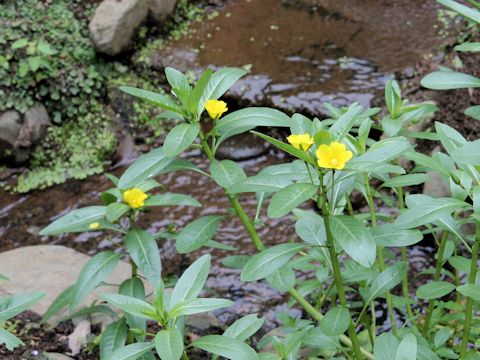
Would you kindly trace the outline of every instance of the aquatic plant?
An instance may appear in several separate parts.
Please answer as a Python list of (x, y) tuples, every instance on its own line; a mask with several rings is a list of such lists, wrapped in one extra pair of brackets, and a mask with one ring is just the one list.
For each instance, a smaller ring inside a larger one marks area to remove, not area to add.
[[(333, 359), (405, 359), (478, 358), (480, 321), (471, 315), (480, 298), (477, 269), (480, 240), (480, 180), (477, 142), (468, 142), (454, 128), (436, 122), (436, 132), (412, 131), (409, 125), (431, 117), (438, 108), (429, 102), (413, 104), (402, 98), (399, 85), (394, 81), (388, 82), (385, 89), (386, 113), (381, 117), (379, 108), (365, 109), (355, 103), (343, 109), (326, 104), (330, 117), (324, 120), (310, 119), (300, 114), (289, 116), (275, 109), (256, 107), (227, 112), (228, 104), (218, 100), (246, 71), (227, 67), (214, 72), (208, 68), (193, 85), (180, 71), (167, 67), (165, 75), (172, 88), (172, 96), (132, 87), (121, 87), (122, 91), (163, 109), (163, 118), (181, 121), (167, 135), (163, 146), (143, 155), (130, 166), (119, 179), (109, 175), (114, 187), (100, 195), (104, 204), (78, 209), (58, 219), (42, 231), (41, 235), (88, 231), (114, 231), (124, 238), (117, 252), (105, 251), (96, 255), (85, 265), (76, 282), (53, 303), (44, 320), (68, 305), (72, 316), (97, 312), (112, 312), (108, 305), (94, 303), (90, 307), (77, 309), (88, 293), (103, 283), (123, 255), (128, 255), (132, 268), (131, 277), (118, 286), (118, 294), (102, 294), (103, 301), (121, 311), (121, 316), (98, 337), (102, 360), (152, 358), (154, 348), (161, 359), (187, 359), (192, 347), (229, 359), (296, 359), (303, 357)], [(175, 171), (196, 171), (211, 178), (222, 188), (258, 252), (252, 256), (233, 254), (222, 262), (240, 270), (243, 282), (266, 281), (274, 288), (291, 296), (290, 305), (303, 308), (302, 318), (264, 338), (254, 348), (248, 339), (262, 326), (263, 320), (252, 314), (237, 321), (221, 335), (207, 335), (188, 343), (185, 334), (185, 316), (231, 305), (227, 299), (198, 298), (208, 273), (210, 257), (206, 255), (196, 260), (174, 284), (163, 279), (158, 239), (174, 239), (177, 253), (184, 254), (203, 248), (231, 248), (213, 239), (223, 216), (209, 215), (194, 220), (178, 232), (166, 227), (164, 232), (152, 234), (138, 226), (138, 218), (151, 206), (201, 206), (196, 200), (184, 194), (154, 193), (161, 186), (153, 177)], [(247, 176), (241, 166), (233, 161), (216, 159), (217, 149), (227, 138), (250, 131), (292, 157), (290, 162), (266, 167), (253, 176)], [(297, 236), (290, 242), (267, 246), (257, 230), (263, 225), (260, 217), (266, 207), (266, 217), (279, 218), (293, 213)], [(425, 237), (433, 238), (438, 246), (435, 267), (413, 275), (409, 270), (407, 249)], [(440, 198), (408, 193), (409, 188), (426, 182), (430, 172), (436, 172), (448, 182), (453, 196)], [(416, 152), (411, 140), (415, 138), (439, 141), (445, 150), (429, 156)], [(179, 156), (190, 147), (202, 149), (210, 164), (207, 172)], [(253, 130), (257, 127), (282, 127), (291, 133), (284, 141)], [(256, 194), (257, 210), (253, 218), (246, 213), (238, 199)], [(352, 207), (352, 193), (360, 194), (368, 206), (368, 212)], [(161, 329), (156, 333), (148, 333), (146, 320), (155, 321)], [(378, 318), (376, 309), (386, 304), (388, 320)], [(476, 235), (464, 231), (465, 225), (477, 227)], [(146, 300), (146, 285), (152, 288), (153, 296)], [(273, 350), (262, 352), (269, 344)], [(407, 160), (416, 165), (407, 167)]]

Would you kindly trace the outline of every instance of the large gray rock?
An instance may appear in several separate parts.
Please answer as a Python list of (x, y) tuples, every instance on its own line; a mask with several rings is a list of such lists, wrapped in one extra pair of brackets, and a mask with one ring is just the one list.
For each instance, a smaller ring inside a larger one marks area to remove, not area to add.
[(89, 25), (90, 36), (98, 52), (113, 56), (118, 54), (127, 49), (133, 36), (140, 25), (146, 18), (148, 13), (150, 0), (104, 0), (97, 8), (93, 17)]
[(29, 109), (25, 114), (23, 123), (14, 146), (15, 150), (14, 152), (15, 160), (17, 163), (25, 162), (28, 158), (32, 147), (40, 143), (47, 133), (48, 128), (51, 124), (49, 116), (46, 109), (43, 105), (39, 104)]
[[(43, 315), (55, 298), (64, 290), (75, 282), (81, 269), (91, 257), (64, 246), (52, 245), (39, 245), (20, 248), (0, 253), (0, 274), (7, 276), (11, 281), (0, 281), (0, 296), (5, 296), (33, 291), (44, 291), (47, 295), (32, 307), (32, 311)], [(131, 269), (128, 263), (121, 261), (111, 276), (107, 279), (107, 283), (114, 284), (119, 284), (130, 277)], [(96, 298), (98, 293), (111, 291), (115, 289), (110, 286), (104, 286), (99, 288), (82, 303), (88, 306)], [(66, 315), (63, 313), (58, 316)]]
[(17, 111), (11, 110), (0, 114), (0, 157), (5, 156), (7, 151), (12, 151), (18, 138), (22, 126), (21, 117)]
[(177, 2), (177, 0), (149, 0), (150, 4), (149, 5), (150, 14), (153, 19), (157, 21), (161, 21), (168, 17), (173, 11)]

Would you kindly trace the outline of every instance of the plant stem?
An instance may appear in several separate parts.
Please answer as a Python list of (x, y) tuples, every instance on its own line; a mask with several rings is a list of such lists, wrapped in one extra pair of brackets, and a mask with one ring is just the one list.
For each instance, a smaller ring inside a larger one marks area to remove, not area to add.
[[(322, 175), (320, 175), (320, 189), (321, 193), (319, 195), (318, 201), (321, 208), (324, 221), (327, 239), (327, 245), (331, 262), (337, 294), (340, 301), (340, 304), (348, 309), (348, 306), (344, 288), (337, 256), (335, 249), (334, 240), (331, 232), (329, 220), (330, 215), (328, 209)], [(356, 360), (362, 360), (363, 358), (353, 322), (351, 319), (348, 330), (350, 339), (351, 341)], [(332, 181), (333, 179), (333, 173), (332, 175)]]
[[(468, 345), (473, 313), (473, 299), (468, 296), (466, 305), (465, 314), (464, 330), (461, 344), (460, 349), (460, 358), (463, 359), (468, 349)], [(477, 226), (475, 242), (473, 248), (471, 262), (470, 267), (470, 271), (468, 279), (468, 284), (475, 284), (477, 271), (477, 266), (478, 256), (480, 248), (480, 223), (477, 223)]]
[(189, 358), (185, 350), (182, 354), (182, 355), (181, 359), (184, 360), (189, 360)]
[[(444, 254), (449, 233), (445, 230), (440, 241), (434, 276), (434, 281), (438, 281), (440, 277), (442, 268)], [(429, 304), (425, 318), (425, 323), (423, 329), (423, 333), (426, 338), (429, 338), (429, 333), (431, 320), (434, 308), (435, 303), (435, 299), (430, 299)]]
[[(372, 227), (377, 227), (377, 220), (373, 196), (369, 182), (368, 174), (365, 174), (364, 179), (367, 195), (368, 201), (368, 205), (370, 212)], [(394, 313), (390, 291), (387, 291), (386, 294), (387, 310), (391, 324), (392, 331), (394, 336), (398, 337), (398, 331), (396, 325), (396, 321)], [(379, 262), (380, 270), (383, 272), (386, 266), (385, 261), (383, 254), (383, 246), (377, 246), (377, 253)]]
[[(407, 266), (407, 270), (404, 274), (402, 280), (402, 293), (404, 297), (408, 299), (410, 297), (408, 283), (408, 259), (406, 247), (402, 246), (401, 249), (401, 256), (402, 260)], [(405, 205), (403, 187), (399, 187), (395, 190), (397, 190), (398, 204), (398, 209), (404, 209)], [(407, 304), (406, 307), (408, 318), (410, 321), (414, 317), (412, 309), (410, 304)]]
[[(242, 223), (258, 251), (262, 251), (266, 248), (259, 236), (253, 224), (240, 203), (236, 197), (227, 195), (233, 207), (237, 213)], [(288, 292), (313, 319), (320, 321), (324, 316), (313, 306), (294, 288), (291, 288)], [(368, 360), (374, 360), (373, 354), (362, 348), (360, 348), (356, 335), (354, 332), (355, 341), (353, 341), (348, 337), (342, 334), (339, 338), (342, 343), (347, 346), (354, 349), (356, 356), (356, 360), (362, 360), (363, 358), (361, 354)], [(199, 136), (202, 143), (202, 146), (205, 153), (210, 162), (216, 161), (213, 153), (202, 131), (200, 131)], [(356, 346), (359, 350), (355, 350)]]

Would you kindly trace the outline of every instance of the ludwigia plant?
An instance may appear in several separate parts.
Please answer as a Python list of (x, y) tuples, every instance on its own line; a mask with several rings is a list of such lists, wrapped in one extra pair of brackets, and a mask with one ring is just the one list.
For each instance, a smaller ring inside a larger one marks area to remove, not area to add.
[[(46, 295), (45, 293), (39, 292), (30, 292), (23, 294), (17, 294), (9, 296), (0, 297), (0, 345), (4, 344), (8, 350), (14, 350), (15, 348), (24, 344), (21, 340), (6, 329), (7, 322), (14, 317), (29, 309), (33, 305)], [(7, 277), (1, 274), (0, 275), (0, 281), (10, 281)]]
[[(102, 252), (91, 259), (82, 271), (76, 283), (56, 300), (46, 317), (68, 305), (75, 316), (78, 306), (89, 292), (101, 284), (113, 270), (122, 254), (130, 256), (133, 275), (119, 286), (118, 294), (103, 294), (102, 299), (121, 312), (120, 318), (108, 327), (99, 340), (102, 360), (152, 358), (154, 347), (161, 360), (187, 358), (193, 347), (230, 359), (416, 359), (477, 358), (478, 319), (474, 317), (474, 301), (478, 301), (479, 290), (476, 280), (479, 236), (464, 234), (459, 227), (464, 224), (477, 225), (479, 195), (477, 166), (478, 152), (469, 151), (477, 142), (470, 143), (449, 126), (437, 124), (436, 133), (410, 130), (409, 125), (431, 117), (437, 109), (432, 103), (410, 104), (402, 98), (398, 84), (392, 80), (386, 87), (387, 114), (380, 118), (378, 108), (364, 109), (357, 103), (341, 109), (325, 104), (331, 116), (325, 120), (310, 119), (300, 114), (289, 116), (278, 110), (261, 107), (246, 108), (228, 113), (228, 104), (219, 99), (246, 71), (233, 68), (205, 71), (193, 86), (180, 71), (167, 67), (166, 76), (172, 88), (171, 97), (132, 87), (121, 87), (123, 91), (165, 109), (163, 116), (181, 122), (168, 133), (163, 146), (142, 156), (129, 167), (119, 179), (109, 176), (115, 187), (102, 194), (104, 205), (79, 209), (57, 220), (41, 232), (50, 235), (72, 231), (105, 230), (116, 231), (125, 238), (118, 252)], [(266, 281), (276, 290), (290, 294), (290, 305), (303, 308), (303, 318), (292, 318), (279, 313), (281, 325), (275, 335), (263, 337), (255, 349), (246, 342), (263, 324), (253, 313), (237, 321), (222, 335), (209, 335), (187, 344), (184, 330), (185, 316), (231, 305), (228, 300), (198, 298), (207, 276), (210, 258), (202, 256), (182, 275), (170, 293), (162, 277), (160, 255), (156, 240), (162, 238), (174, 239), (178, 253), (189, 253), (205, 247), (220, 246), (213, 239), (222, 217), (211, 215), (194, 220), (177, 233), (166, 231), (155, 235), (138, 228), (136, 220), (148, 206), (200, 205), (195, 199), (183, 194), (151, 194), (159, 184), (153, 178), (164, 173), (181, 170), (197, 171), (211, 178), (221, 187), (258, 251), (254, 256), (236, 255), (224, 259), (224, 263), (241, 270), (241, 281)], [(250, 131), (290, 155), (290, 161), (262, 169), (258, 174), (248, 177), (240, 165), (230, 160), (216, 160), (218, 147), (230, 137)], [(296, 237), (291, 241), (267, 247), (258, 232), (263, 215), (272, 218), (294, 217)], [(408, 249), (426, 236), (438, 244), (435, 268), (416, 275), (408, 271)], [(437, 171), (451, 187), (452, 197), (436, 198), (408, 192), (428, 179), (427, 171)], [(416, 152), (411, 140), (416, 137), (441, 142), (447, 153), (438, 152), (431, 157)], [(209, 171), (203, 171), (179, 155), (191, 147), (202, 149), (209, 163)], [(285, 136), (282, 140), (252, 130), (258, 126), (284, 128)], [(258, 204), (256, 214), (247, 214), (238, 199), (255, 195)], [(112, 312), (103, 302), (79, 311), (83, 314), (98, 311)], [(362, 197), (368, 206), (360, 209), (352, 204), (352, 193)], [(147, 327), (148, 319), (161, 329), (154, 334)], [(409, 172), (402, 166), (408, 159), (416, 164)], [(388, 315), (386, 320), (377, 313), (385, 306)], [(147, 297), (144, 282), (154, 290)]]

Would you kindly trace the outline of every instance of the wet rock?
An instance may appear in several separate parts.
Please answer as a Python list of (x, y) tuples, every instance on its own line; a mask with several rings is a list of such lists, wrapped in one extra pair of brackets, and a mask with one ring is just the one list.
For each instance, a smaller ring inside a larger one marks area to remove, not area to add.
[(51, 360), (72, 360), (74, 359), (66, 355), (59, 353), (46, 353), (44, 354), (46, 358), (46, 359)]
[(48, 127), (52, 125), (49, 116), (45, 107), (40, 104), (29, 109), (25, 114), (22, 127), (15, 143), (15, 161), (20, 163), (25, 162), (28, 158), (32, 147), (40, 143), (47, 133)]
[(201, 314), (196, 314), (186, 317), (186, 325), (197, 330), (204, 331), (213, 328), (222, 329), (225, 327), (213, 314), (209, 313), (199, 313)]
[[(55, 245), (37, 245), (24, 247), (0, 253), (0, 274), (6, 275), (11, 281), (0, 283), (0, 296), (5, 296), (32, 291), (44, 291), (47, 295), (30, 309), (39, 314), (44, 314), (52, 302), (62, 291), (75, 282), (81, 269), (91, 257), (66, 247)], [(119, 284), (131, 276), (131, 269), (128, 263), (121, 261), (111, 276), (107, 279), (107, 283)], [(96, 297), (97, 293), (117, 290), (109, 286), (99, 288), (82, 303), (88, 306)], [(66, 314), (62, 312), (56, 319)]]
[(177, 2), (177, 0), (149, 0), (149, 6), (150, 14), (153, 19), (157, 21), (161, 21), (163, 20), (170, 15), (173, 11)]
[(79, 354), (83, 347), (87, 345), (89, 338), (91, 334), (91, 324), (89, 320), (83, 320), (77, 325), (72, 333), (68, 337), (68, 345), (71, 351), (71, 355), (75, 355)]
[(14, 147), (21, 130), (22, 126), (21, 117), (17, 111), (11, 110), (0, 114), (0, 157), (7, 156), (9, 151), (12, 151)]
[(451, 196), (451, 191), (449, 186), (444, 180), (441, 175), (436, 172), (427, 172), (429, 179), (424, 183), (423, 190), (423, 194), (436, 198), (441, 197), (447, 197)]
[(149, 3), (145, 0), (104, 0), (97, 8), (94, 15), (89, 25), (90, 36), (94, 44), (97, 51), (112, 56), (117, 55), (128, 48), (130, 42), (136, 31), (147, 16)]
[(236, 161), (249, 159), (257, 157), (263, 154), (267, 151), (269, 147), (268, 143), (264, 141), (258, 137), (252, 134), (246, 133), (228, 139), (220, 145), (217, 151), (216, 155), (221, 159), (228, 159)]

